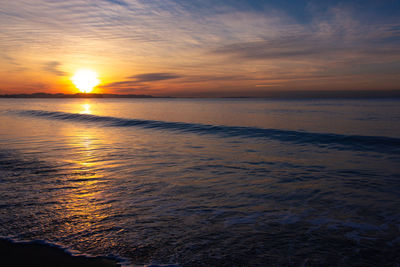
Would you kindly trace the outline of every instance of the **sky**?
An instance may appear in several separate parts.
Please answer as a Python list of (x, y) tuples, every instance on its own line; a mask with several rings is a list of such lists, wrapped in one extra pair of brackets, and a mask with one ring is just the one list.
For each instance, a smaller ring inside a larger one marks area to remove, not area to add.
[(400, 90), (400, 0), (366, 1), (348, 1), (228, 0), (223, 1), (197, 0), (0, 0), (0, 94), (45, 92), (50, 93), (78, 93), (70, 78), (80, 69), (88, 69), (97, 73), (100, 84), (92, 91), (96, 93), (147, 94), (157, 96), (208, 97), (229, 96), (263, 96), (272, 91)]

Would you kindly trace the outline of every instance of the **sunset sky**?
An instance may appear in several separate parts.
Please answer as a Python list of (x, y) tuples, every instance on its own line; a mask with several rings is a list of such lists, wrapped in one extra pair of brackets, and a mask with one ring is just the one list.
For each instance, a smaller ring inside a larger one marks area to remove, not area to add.
[(97, 73), (100, 84), (94, 89), (94, 93), (148, 94), (159, 96), (262, 96), (270, 91), (305, 90), (373, 90), (400, 89), (400, 1), (301, 1), (273, 0), (267, 1), (153, 0), (0, 0), (0, 94), (45, 92), (52, 93), (75, 93), (79, 91), (70, 80), (79, 69), (87, 69)]

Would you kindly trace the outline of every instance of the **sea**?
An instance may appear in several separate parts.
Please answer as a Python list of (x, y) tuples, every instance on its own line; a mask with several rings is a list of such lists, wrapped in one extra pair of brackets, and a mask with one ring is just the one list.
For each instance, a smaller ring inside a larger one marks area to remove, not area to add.
[(16, 241), (41, 242), (63, 247), (73, 254), (114, 257), (127, 266), (400, 266), (400, 99), (253, 99), (249, 98), (225, 99), (178, 99), (172, 98), (116, 99), (0, 99), (0, 237)]

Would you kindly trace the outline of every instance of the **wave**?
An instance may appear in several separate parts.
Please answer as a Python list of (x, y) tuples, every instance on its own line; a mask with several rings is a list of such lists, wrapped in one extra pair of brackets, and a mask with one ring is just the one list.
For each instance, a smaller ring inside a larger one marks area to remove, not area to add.
[(261, 138), (294, 143), (302, 145), (314, 145), (341, 150), (346, 150), (367, 151), (394, 154), (400, 154), (400, 139), (391, 137), (375, 136), (349, 135), (329, 133), (320, 133), (301, 131), (274, 129), (269, 129), (253, 127), (213, 125), (179, 122), (174, 122), (138, 119), (129, 119), (105, 116), (101, 116), (86, 114), (60, 112), (37, 110), (22, 110), (15, 111), (18, 115), (39, 117), (67, 121), (72, 121), (86, 123), (100, 123), (105, 126), (116, 127), (139, 127), (149, 129), (154, 129), (174, 131), (185, 133), (192, 133), (202, 135), (216, 135), (224, 137)]

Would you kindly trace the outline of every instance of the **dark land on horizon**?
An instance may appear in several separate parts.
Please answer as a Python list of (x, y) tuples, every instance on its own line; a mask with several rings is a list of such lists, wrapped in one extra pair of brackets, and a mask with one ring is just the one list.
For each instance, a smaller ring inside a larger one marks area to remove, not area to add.
[(69, 94), (59, 93), (53, 94), (49, 93), (45, 93), (39, 92), (40, 93), (22, 94), (6, 94), (0, 95), (0, 98), (153, 98), (153, 96), (149, 95), (124, 94), (106, 94), (84, 93)]
[(317, 98), (315, 99), (344, 98), (355, 98), (360, 99), (364, 98), (368, 99), (377, 98), (400, 98), (400, 90), (351, 90), (331, 91), (327, 90), (325, 91), (276, 91), (264, 92), (264, 94), (259, 96), (233, 95), (219, 96), (187, 96), (183, 97), (157, 96), (138, 94), (108, 94), (86, 93), (67, 94), (61, 93), (54, 93), (56, 94), (37, 92), (39, 93), (23, 94), (0, 94), (0, 98), (255, 98), (288, 99), (310, 99)]

